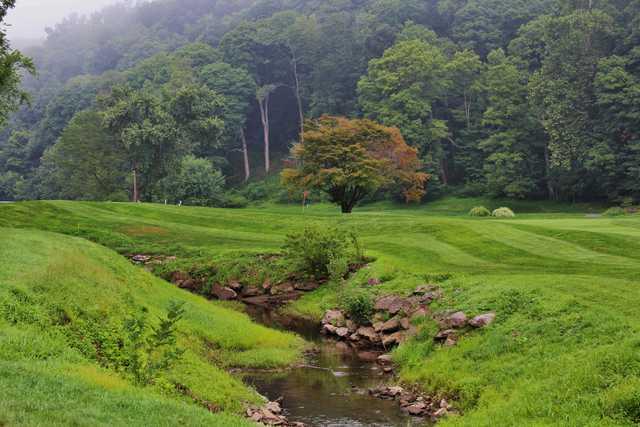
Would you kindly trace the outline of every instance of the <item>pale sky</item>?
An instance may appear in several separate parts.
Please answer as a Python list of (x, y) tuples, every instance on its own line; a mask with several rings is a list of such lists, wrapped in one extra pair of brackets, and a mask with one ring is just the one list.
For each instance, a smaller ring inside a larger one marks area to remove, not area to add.
[(12, 25), (6, 29), (10, 39), (40, 39), (45, 37), (45, 28), (53, 26), (67, 16), (73, 13), (86, 14), (96, 11), (107, 5), (121, 2), (121, 0), (17, 0), (15, 9), (10, 10), (6, 19), (6, 23)]

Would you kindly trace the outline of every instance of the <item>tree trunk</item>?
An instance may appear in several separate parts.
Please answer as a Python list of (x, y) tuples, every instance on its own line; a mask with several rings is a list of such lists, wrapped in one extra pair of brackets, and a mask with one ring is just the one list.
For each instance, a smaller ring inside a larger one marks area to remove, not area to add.
[(446, 162), (444, 158), (440, 160), (441, 177), (442, 183), (444, 186), (448, 186), (448, 176), (446, 168), (447, 168)]
[(545, 171), (547, 188), (548, 192), (548, 196), (550, 200), (555, 200), (556, 198), (555, 190), (554, 190), (550, 175), (550, 158), (548, 146), (547, 144), (544, 145)]
[(346, 202), (342, 202), (341, 205), (341, 212), (344, 214), (351, 214), (353, 209), (353, 204)]
[(139, 201), (139, 195), (137, 179), (137, 168), (135, 164), (132, 170), (133, 184), (133, 202), (136, 203)]
[(465, 91), (464, 96), (464, 106), (465, 114), (466, 118), (467, 130), (470, 130), (471, 128), (470, 112), (471, 108), (471, 103)]
[(297, 59), (295, 53), (291, 49), (292, 59), (292, 65), (295, 84), (295, 94), (297, 102), (299, 119), (300, 123), (300, 142), (304, 142), (304, 116), (301, 97), (300, 90), (300, 81), (297, 66)]
[(240, 135), (242, 144), (243, 160), (244, 167), (245, 177), (244, 181), (247, 182), (250, 178), (250, 169), (248, 149), (245, 134), (243, 129), (240, 130)]
[(269, 101), (270, 95), (266, 94), (263, 99), (258, 99), (262, 124), (263, 126), (264, 153), (265, 167), (265, 173), (268, 174), (270, 170), (270, 150), (269, 146), (270, 142), (269, 135), (270, 134), (269, 129)]

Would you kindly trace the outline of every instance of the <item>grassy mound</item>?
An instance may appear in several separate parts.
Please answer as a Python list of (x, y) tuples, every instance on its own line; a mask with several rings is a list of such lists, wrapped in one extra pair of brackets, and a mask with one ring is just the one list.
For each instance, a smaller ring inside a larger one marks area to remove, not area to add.
[[(0, 229), (3, 238), (0, 247), (0, 351), (0, 425), (179, 425), (251, 425), (233, 414), (241, 411), (244, 403), (259, 402), (259, 397), (223, 369), (229, 367), (279, 367), (295, 361), (304, 343), (296, 337), (256, 325), (246, 316), (182, 291), (138, 268), (111, 251), (81, 239), (38, 231)], [(117, 358), (122, 356), (122, 347), (129, 319), (144, 313), (152, 324), (165, 313), (170, 301), (184, 302), (186, 313), (177, 330), (178, 346), (185, 351), (180, 361), (148, 386), (135, 386), (130, 377), (118, 367)], [(223, 412), (213, 415), (205, 405)]]
[(469, 212), (469, 216), (474, 217), (487, 217), (491, 216), (491, 212), (487, 208), (483, 206), (478, 206), (480, 207), (475, 207), (470, 210)]
[[(543, 204), (538, 214), (526, 209), (523, 203), (509, 205), (518, 209), (519, 216), (508, 221), (478, 221), (467, 216), (469, 209), (487, 201), (453, 199), (414, 209), (361, 210), (348, 217), (338, 215), (334, 206), (315, 205), (303, 212), (298, 206), (277, 206), (240, 210), (210, 209), (147, 205), (53, 202), (21, 203), (0, 206), (0, 226), (41, 228), (89, 238), (124, 253), (154, 253), (178, 256), (181, 262), (248, 252), (253, 253), (278, 251), (288, 234), (301, 229), (310, 222), (351, 228), (358, 234), (368, 254), (378, 261), (356, 273), (348, 283), (326, 285), (295, 303), (290, 309), (316, 318), (325, 310), (349, 302), (356, 308), (368, 306), (355, 298), (366, 292), (373, 297), (390, 293), (408, 293), (425, 282), (438, 282), (446, 297), (440, 304), (441, 309), (460, 309), (471, 315), (493, 310), (497, 313), (496, 322), (488, 328), (463, 337), (455, 348), (436, 347), (429, 332), (402, 346), (395, 354), (401, 378), (429, 391), (436, 390), (455, 398), (465, 416), (443, 420), (442, 426), (549, 425), (637, 425), (640, 421), (638, 393), (640, 382), (640, 322), (636, 312), (640, 301), (640, 216), (630, 215), (619, 218), (587, 218), (584, 214), (592, 209)], [(370, 278), (379, 279), (380, 285), (368, 286)], [(161, 313), (167, 300), (154, 304)]]
[(491, 216), (499, 218), (511, 218), (515, 217), (515, 213), (509, 208), (505, 207), (500, 207), (502, 208), (495, 209), (491, 214)]
[(603, 213), (603, 216), (607, 217), (611, 217), (624, 216), (626, 213), (624, 209), (620, 207), (612, 207), (608, 209)]

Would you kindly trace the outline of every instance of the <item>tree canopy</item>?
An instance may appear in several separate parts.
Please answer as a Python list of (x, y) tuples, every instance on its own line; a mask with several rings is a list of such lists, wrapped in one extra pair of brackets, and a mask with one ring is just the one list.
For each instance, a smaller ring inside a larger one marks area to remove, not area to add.
[(424, 187), (429, 175), (419, 172), (420, 164), (416, 150), (408, 146), (397, 128), (386, 127), (369, 120), (352, 120), (341, 117), (324, 116), (307, 123), (303, 141), (293, 146), (291, 154), (298, 167), (285, 169), (282, 173), (283, 182), (296, 191), (302, 192), (314, 189), (327, 193), (331, 201), (339, 205), (344, 213), (350, 213), (358, 202), (380, 189), (388, 189), (400, 193), (406, 202), (420, 201), (425, 192)]
[[(2, 32), (0, 41), (0, 121), (6, 121), (0, 135), (0, 166), (5, 198), (34, 198), (56, 195), (46, 184), (45, 153), (56, 144), (76, 113), (92, 109), (113, 119), (116, 105), (102, 106), (98, 99), (128, 86), (128, 99), (148, 105), (147, 118), (138, 120), (136, 129), (111, 122), (108, 128), (131, 147), (143, 146), (146, 159), (139, 157), (141, 199), (153, 200), (153, 184), (167, 176), (188, 155), (206, 159), (224, 174), (229, 187), (252, 179), (259, 180), (281, 170), (292, 143), (304, 142), (306, 120), (324, 116), (365, 117), (399, 130), (409, 146), (417, 150), (423, 173), (433, 174), (428, 190), (431, 197), (453, 191), (465, 194), (576, 201), (603, 200), (614, 202), (640, 198), (638, 179), (638, 82), (640, 78), (640, 7), (635, 0), (584, 2), (558, 0), (508, 1), (486, 0), (303, 0), (299, 1), (239, 0), (226, 1), (166, 0), (159, 2), (113, 5), (90, 17), (70, 17), (49, 30), (45, 43), (25, 50), (38, 68), (38, 78), (23, 73), (31, 67), (29, 60), (9, 47)], [(33, 102), (13, 113), (29, 92)], [(14, 1), (2, 0), (2, 17)]]

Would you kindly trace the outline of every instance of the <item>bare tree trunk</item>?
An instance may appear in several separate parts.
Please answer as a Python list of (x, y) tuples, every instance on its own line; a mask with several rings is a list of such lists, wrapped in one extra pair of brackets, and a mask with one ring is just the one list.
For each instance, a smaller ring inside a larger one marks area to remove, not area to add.
[(240, 130), (240, 135), (242, 144), (243, 160), (245, 176), (245, 182), (247, 182), (250, 178), (250, 169), (248, 149), (245, 134), (243, 129)]
[(440, 166), (441, 172), (441, 177), (442, 183), (444, 186), (448, 186), (448, 180), (447, 167), (445, 159), (444, 158), (440, 160), (441, 168)]
[(550, 172), (550, 158), (548, 146), (546, 143), (544, 147), (545, 169), (546, 181), (549, 199), (554, 200), (556, 199), (556, 195), (551, 181)]
[(132, 170), (133, 184), (133, 202), (136, 203), (139, 201), (139, 196), (137, 178), (137, 167), (135, 164)]
[(297, 58), (295, 54), (291, 48), (292, 60), (292, 65), (295, 83), (295, 95), (296, 95), (298, 111), (300, 124), (300, 142), (304, 142), (304, 114), (302, 104), (300, 89), (300, 81), (298, 71), (297, 62)]
[(470, 130), (471, 127), (470, 116), (471, 103), (465, 91), (464, 98), (464, 104), (465, 114), (466, 118), (467, 130)]
[(267, 175), (270, 170), (270, 150), (269, 146), (270, 142), (269, 133), (269, 101), (270, 95), (266, 94), (263, 99), (258, 99), (262, 124), (263, 126), (264, 151), (265, 167), (265, 171)]

